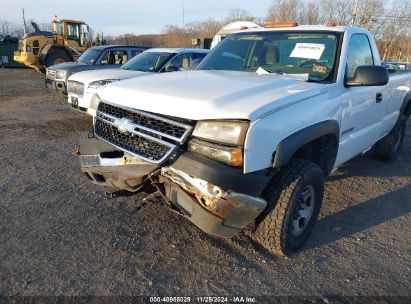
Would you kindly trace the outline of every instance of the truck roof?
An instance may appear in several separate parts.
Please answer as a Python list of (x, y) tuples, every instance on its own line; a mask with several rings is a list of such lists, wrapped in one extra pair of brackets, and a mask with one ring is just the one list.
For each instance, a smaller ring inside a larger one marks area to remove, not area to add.
[(100, 45), (98, 46), (93, 46), (92, 48), (96, 49), (103, 50), (111, 48), (119, 48), (117, 47), (126, 48), (137, 48), (144, 49), (148, 49), (150, 48), (145, 46), (129, 45)]
[(191, 52), (198, 53), (208, 53), (209, 51), (208, 49), (196, 48), (151, 48), (146, 51), (147, 52), (158, 52), (177, 53), (187, 53)]
[(256, 28), (241, 30), (236, 31), (236, 33), (241, 32), (260, 32), (281, 31), (325, 31), (340, 32), (344, 32), (348, 29), (354, 29), (364, 31), (364, 29), (356, 27), (346, 26), (338, 26), (316, 25), (298, 25), (296, 26), (287, 26), (271, 27), (267, 28), (267, 27)]

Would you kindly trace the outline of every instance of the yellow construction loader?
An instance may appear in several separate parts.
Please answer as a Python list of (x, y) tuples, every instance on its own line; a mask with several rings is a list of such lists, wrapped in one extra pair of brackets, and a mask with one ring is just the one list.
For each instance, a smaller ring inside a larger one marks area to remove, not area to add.
[(45, 68), (58, 63), (74, 61), (88, 48), (94, 45), (100, 45), (99, 41), (94, 43), (86, 38), (89, 31), (89, 26), (81, 21), (62, 19), (55, 19), (52, 21), (53, 27), (53, 32), (41, 31), (35, 22), (31, 22), (35, 32), (24, 35), (20, 40), (18, 50), (14, 52), (14, 60), (27, 66), (34, 68), (40, 72), (44, 72)]

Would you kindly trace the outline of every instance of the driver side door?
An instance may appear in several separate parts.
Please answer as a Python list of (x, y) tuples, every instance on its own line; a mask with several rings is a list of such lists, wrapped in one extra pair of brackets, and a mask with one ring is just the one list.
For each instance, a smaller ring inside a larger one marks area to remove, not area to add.
[[(384, 114), (386, 110), (386, 103), (384, 94), (385, 86), (360, 86), (358, 87), (352, 87), (344, 88), (344, 93), (340, 96), (341, 100), (341, 111), (342, 115), (341, 120), (339, 155), (337, 159), (337, 165), (345, 162), (371, 147), (377, 140), (381, 132), (383, 124)], [(353, 34), (350, 41), (348, 53), (345, 79), (349, 79), (353, 77), (357, 66), (374, 65), (374, 59), (371, 46), (368, 37), (364, 34)]]

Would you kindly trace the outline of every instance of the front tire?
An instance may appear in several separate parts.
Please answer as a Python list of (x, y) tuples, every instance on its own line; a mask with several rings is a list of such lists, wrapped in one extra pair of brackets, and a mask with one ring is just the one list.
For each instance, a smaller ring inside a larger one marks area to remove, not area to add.
[(382, 160), (391, 162), (397, 159), (401, 151), (405, 135), (406, 128), (406, 124), (407, 120), (405, 114), (401, 113), (398, 119), (396, 124), (390, 132), (383, 138), (378, 141), (375, 146), (375, 152), (377, 157)]
[(65, 53), (61, 51), (59, 51), (48, 55), (46, 61), (46, 67), (50, 67), (50, 66), (62, 63), (71, 61), (69, 56)]
[(268, 203), (268, 207), (257, 221), (257, 226), (253, 236), (256, 241), (268, 250), (273, 253), (280, 256), (286, 256), (302, 247), (310, 236), (320, 211), (323, 198), (324, 188), (324, 180), (322, 169), (316, 164), (312, 162), (300, 159), (295, 159), (288, 165), (280, 175), (271, 182), (266, 191), (266, 198)]

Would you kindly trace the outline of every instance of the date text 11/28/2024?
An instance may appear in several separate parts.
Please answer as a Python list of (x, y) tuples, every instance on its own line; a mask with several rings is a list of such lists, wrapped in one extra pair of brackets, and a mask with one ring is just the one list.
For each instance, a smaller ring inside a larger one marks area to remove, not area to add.
[(257, 303), (256, 297), (250, 297), (238, 296), (228, 297), (208, 296), (186, 297), (165, 297), (153, 296), (149, 299), (151, 303)]

